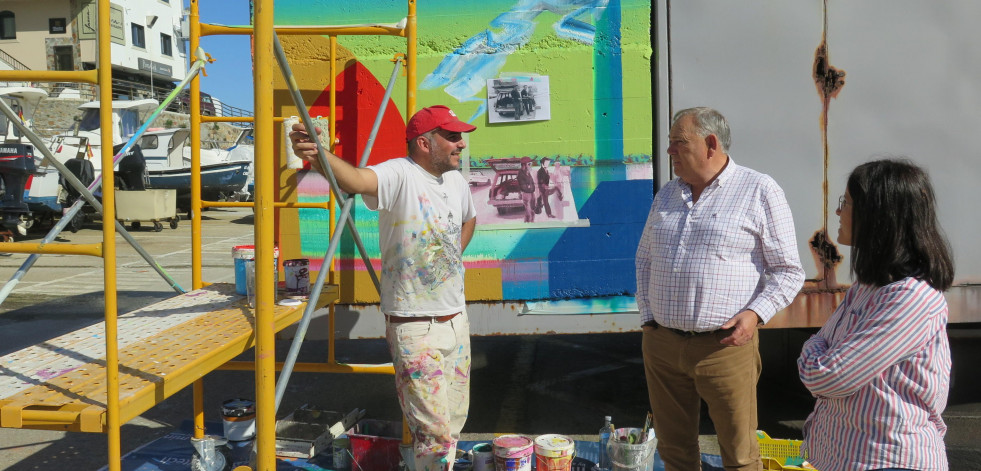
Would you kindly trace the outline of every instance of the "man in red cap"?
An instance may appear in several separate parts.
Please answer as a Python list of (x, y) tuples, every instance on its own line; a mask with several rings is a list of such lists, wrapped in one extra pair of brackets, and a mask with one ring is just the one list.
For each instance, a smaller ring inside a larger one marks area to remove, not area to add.
[[(467, 180), (459, 171), (461, 152), (466, 146), (462, 133), (474, 131), (477, 127), (460, 121), (448, 107), (439, 105), (422, 109), (412, 116), (406, 127), (408, 157), (392, 159), (366, 168), (355, 167), (329, 152), (325, 155), (340, 188), (349, 193), (361, 194), (366, 207), (379, 212), (379, 241), (381, 257), (381, 309), (386, 318), (386, 336), (395, 369), (399, 401), (414, 439), (414, 469), (431, 471), (450, 469), (455, 459), (456, 445), (468, 413), (471, 358), (468, 320), (464, 294), (464, 269), (462, 254), (474, 233), (476, 211)], [(301, 124), (295, 124), (290, 136), (294, 153), (324, 173), (317, 161), (317, 145)]]

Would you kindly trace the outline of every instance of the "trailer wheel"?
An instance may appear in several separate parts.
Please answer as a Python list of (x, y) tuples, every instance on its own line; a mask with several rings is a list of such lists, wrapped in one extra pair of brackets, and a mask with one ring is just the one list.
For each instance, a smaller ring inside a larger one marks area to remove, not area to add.
[(161, 232), (163, 229), (163, 224), (157, 221), (154, 221), (154, 223), (153, 230), (156, 232)]
[(176, 217), (171, 219), (169, 224), (171, 229), (177, 229), (178, 227), (179, 222), (179, 218)]
[(133, 221), (130, 225), (131, 230), (132, 230), (136, 231), (140, 229), (141, 225), (142, 224), (138, 221)]

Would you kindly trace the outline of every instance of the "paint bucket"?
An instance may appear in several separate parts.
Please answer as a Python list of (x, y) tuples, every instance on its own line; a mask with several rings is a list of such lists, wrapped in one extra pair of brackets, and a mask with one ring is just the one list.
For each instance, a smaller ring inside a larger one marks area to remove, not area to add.
[[(242, 295), (247, 295), (247, 275), (245, 261), (255, 259), (255, 245), (240, 245), (232, 248), (232, 254), (234, 262), (235, 286), (236, 293)], [(274, 258), (275, 262), (274, 271), (278, 265), (279, 250), (278, 247), (274, 247)]]
[(575, 454), (575, 444), (573, 440), (563, 435), (551, 434), (538, 436), (534, 441), (534, 450), (536, 458), (536, 464), (535, 466), (537, 471), (571, 471), (571, 467)]
[(255, 402), (247, 399), (236, 398), (223, 402), (221, 410), (222, 414), (225, 438), (230, 441), (239, 441), (251, 439), (255, 434)]
[(292, 259), (290, 260), (285, 260), (283, 264), (285, 276), (285, 296), (305, 297), (309, 296), (310, 289), (309, 270), (309, 259)]
[(653, 469), (654, 457), (657, 444), (657, 440), (653, 433), (650, 433), (647, 442), (631, 444), (624, 440), (620, 440), (619, 437), (626, 437), (631, 435), (638, 436), (642, 433), (640, 428), (621, 428), (615, 430), (615, 437), (609, 441), (607, 447), (613, 471), (643, 471)]
[(503, 435), (493, 440), (493, 446), (496, 471), (530, 471), (532, 462), (533, 450), (533, 443), (531, 439), (518, 435)]
[(474, 446), (471, 450), (472, 455), (473, 471), (494, 471), (495, 466), (494, 461), (493, 447), (491, 443), (481, 443)]
[(351, 467), (350, 439), (343, 437), (339, 437), (332, 441), (332, 469), (337, 470), (345, 470)]

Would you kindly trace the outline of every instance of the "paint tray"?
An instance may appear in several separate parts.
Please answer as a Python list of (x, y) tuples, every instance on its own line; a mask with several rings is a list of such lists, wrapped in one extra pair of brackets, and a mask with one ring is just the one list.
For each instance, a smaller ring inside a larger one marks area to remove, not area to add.
[(352, 457), (352, 468), (361, 471), (394, 471), (398, 469), (401, 459), (399, 447), (402, 434), (402, 422), (368, 419), (359, 420), (356, 425), (346, 432), (350, 441)]
[(364, 410), (355, 409), (346, 414), (332, 411), (325, 411), (308, 405), (304, 405), (281, 420), (277, 421), (276, 428), (276, 455), (284, 457), (310, 458), (329, 448), (332, 441), (354, 425), (365, 414)]

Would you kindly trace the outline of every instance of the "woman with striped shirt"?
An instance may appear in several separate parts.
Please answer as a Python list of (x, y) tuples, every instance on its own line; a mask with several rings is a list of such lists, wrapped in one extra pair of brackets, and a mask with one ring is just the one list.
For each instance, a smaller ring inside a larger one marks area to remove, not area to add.
[(852, 171), (836, 212), (841, 220), (837, 241), (851, 247), (851, 269), (855, 282), (827, 323), (804, 344), (798, 363), (800, 379), (816, 399), (815, 408), (804, 425), (804, 451), (813, 465), (822, 471), (904, 470), (948, 470), (943, 438), (947, 427), (940, 416), (946, 405), (950, 380), (950, 349), (946, 330), (948, 309), (942, 292), (951, 286), (954, 271), (951, 250), (937, 222), (933, 189), (925, 172), (909, 161), (881, 160), (862, 164)]

